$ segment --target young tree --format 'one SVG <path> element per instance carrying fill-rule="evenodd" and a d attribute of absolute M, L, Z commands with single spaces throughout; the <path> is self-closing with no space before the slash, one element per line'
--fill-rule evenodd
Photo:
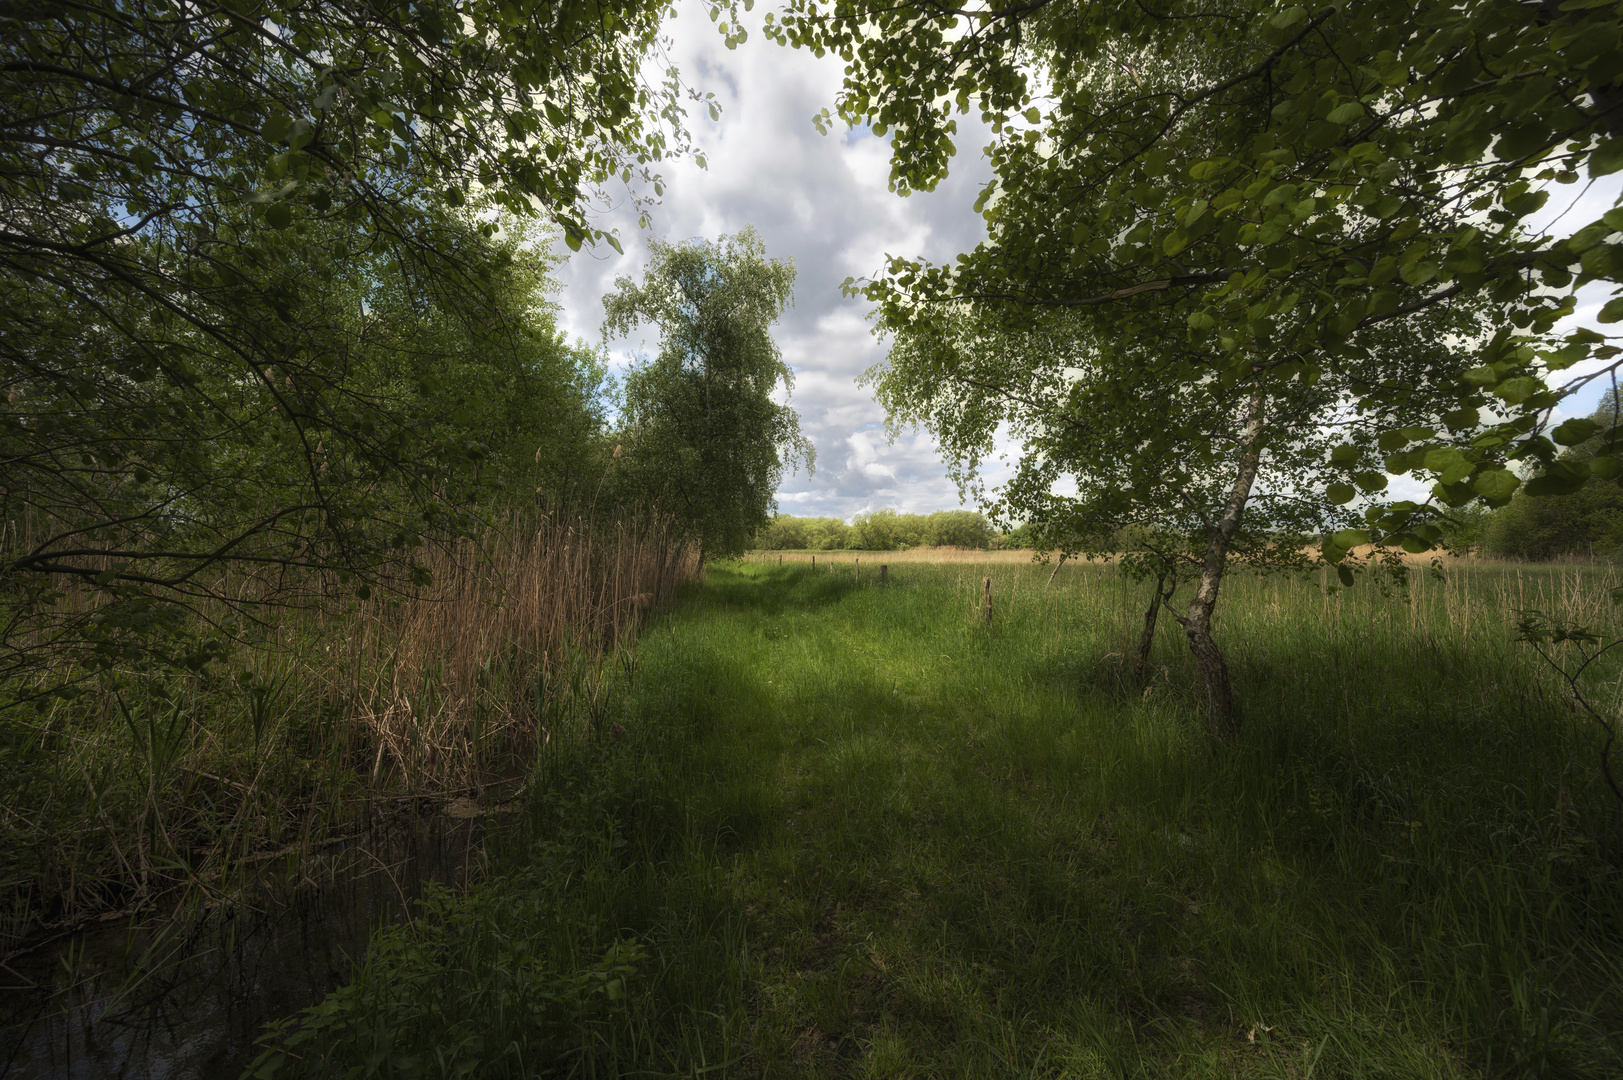
<path fill-rule="evenodd" d="M 849 63 L 839 116 L 892 137 L 892 183 L 901 192 L 932 187 L 948 167 L 957 112 L 975 108 L 994 129 L 993 180 L 981 198 L 989 239 L 948 266 L 894 258 L 879 279 L 860 286 L 897 340 L 936 336 L 937 309 L 969 307 L 1011 351 L 1038 347 L 1050 313 L 1068 313 L 1087 332 L 1062 331 L 1060 341 L 1082 341 L 1108 374 L 1075 380 L 1108 409 L 1092 437 L 1131 491 L 1149 491 L 1135 476 L 1166 476 L 1165 499 L 1129 499 L 1130 506 L 1181 504 L 1212 522 L 1186 630 L 1212 688 L 1226 682 L 1199 629 L 1268 460 L 1286 461 L 1298 503 L 1315 500 L 1319 517 L 1408 470 L 1435 476 L 1438 502 L 1507 501 L 1521 482 L 1506 460 L 1527 458 L 1543 471 L 1529 487 L 1544 492 L 1619 471 L 1610 443 L 1581 471 L 1556 445 L 1589 438 L 1594 428 L 1573 422 L 1547 434 L 1552 371 L 1618 351 L 1596 334 L 1577 333 L 1559 348 L 1537 348 L 1585 280 L 1617 280 L 1619 210 L 1563 236 L 1531 235 L 1522 225 L 1545 201 L 1534 180 L 1569 182 L 1623 168 L 1623 46 L 1614 4 L 1567 10 L 1506 0 L 1414 4 L 1369 0 L 1310 10 L 1258 2 L 1098 5 L 1070 0 L 950 8 L 795 0 L 773 34 L 783 43 L 834 50 Z M 1425 504 L 1369 500 L 1358 528 L 1337 529 L 1322 552 L 1333 563 L 1368 538 L 1422 550 L 1442 537 Z M 1471 366 L 1457 348 L 1431 348 L 1410 364 L 1382 328 L 1444 346 L 1447 322 L 1462 301 L 1480 322 Z M 1176 448 L 1214 439 L 1227 455 L 1220 464 L 1196 449 L 1192 473 L 1222 500 L 1191 496 Z M 937 418 L 976 440 L 996 411 L 969 404 Z M 1356 437 L 1332 444 L 1307 436 L 1312 407 L 1332 423 L 1357 419 Z M 1065 364 L 1052 364 L 1047 390 L 1067 396 Z M 1211 696 L 1214 729 L 1231 727 L 1220 695 Z M 1092 520 L 1124 516 L 1104 493 Z M 1118 396 L 1138 388 L 1140 417 Z M 1623 317 L 1622 297 L 1602 317 Z"/>
<path fill-rule="evenodd" d="M 652 243 L 650 264 L 640 285 L 627 278 L 617 279 L 617 292 L 605 297 L 605 334 L 626 333 L 646 321 L 660 327 L 660 352 L 633 367 L 624 382 L 625 453 L 620 470 L 633 491 L 656 499 L 682 523 L 706 557 L 741 553 L 772 517 L 775 492 L 787 463 L 814 467 L 814 449 L 801 434 L 795 410 L 773 400 L 778 387 L 792 389 L 793 377 L 769 331 L 791 301 L 795 272 L 791 262 L 769 259 L 752 228 L 714 242 Z"/>
<path fill-rule="evenodd" d="M 882 309 L 879 329 L 894 335 L 887 362 L 868 373 L 893 423 L 922 423 L 935 435 L 961 485 L 973 486 L 981 462 L 1004 429 L 1024 445 L 1014 476 L 1000 492 L 981 494 L 1004 520 L 1034 521 L 1046 544 L 1066 555 L 1115 553 L 1133 576 L 1158 582 L 1145 618 L 1147 642 L 1163 605 L 1177 618 L 1206 680 L 1209 726 L 1216 735 L 1229 735 L 1239 721 L 1224 659 L 1210 629 L 1223 578 L 1234 563 L 1272 571 L 1303 567 L 1309 534 L 1331 533 L 1349 548 L 1366 541 L 1359 518 L 1341 505 L 1353 497 L 1351 489 L 1325 494 L 1341 480 L 1332 452 L 1341 445 L 1368 446 L 1378 430 L 1395 422 L 1434 423 L 1454 404 L 1453 386 L 1468 363 L 1452 343 L 1472 330 L 1466 313 L 1431 312 L 1371 333 L 1362 364 L 1330 367 L 1316 379 L 1306 380 L 1287 331 L 1276 351 L 1255 350 L 1249 371 L 1236 376 L 1220 350 L 1198 347 L 1169 332 L 1130 338 L 1103 337 L 1094 320 L 1069 312 L 965 301 L 911 309 L 903 320 Z M 1380 384 L 1406 387 L 1400 403 L 1361 411 L 1357 406 Z M 1368 492 L 1384 488 L 1386 476 L 1371 469 L 1356 477 Z M 1195 586 L 1181 610 L 1170 604 L 1181 582 Z M 1174 327 L 1183 321 L 1177 304 L 1168 302 L 1163 318 Z M 1056 495 L 1056 487 L 1075 487 L 1074 496 Z"/>

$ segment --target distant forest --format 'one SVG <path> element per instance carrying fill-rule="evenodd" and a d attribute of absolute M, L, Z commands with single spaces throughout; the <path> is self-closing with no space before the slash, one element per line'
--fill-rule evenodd
<path fill-rule="evenodd" d="M 1033 546 L 1024 528 L 1005 534 L 998 533 L 982 513 L 967 510 L 941 511 L 929 514 L 904 514 L 892 509 L 881 509 L 857 516 L 850 525 L 838 517 L 800 517 L 778 514 L 756 535 L 753 547 L 766 550 L 889 550 L 925 546 L 939 546 L 979 549 Z"/>

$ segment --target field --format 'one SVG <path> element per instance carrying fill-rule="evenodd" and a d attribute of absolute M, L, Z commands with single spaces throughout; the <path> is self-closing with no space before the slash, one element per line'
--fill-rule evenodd
<path fill-rule="evenodd" d="M 1451 566 L 1444 575 L 1326 590 L 1322 579 L 1236 577 L 1227 584 L 1217 627 L 1242 700 L 1243 734 L 1226 746 L 1205 739 L 1194 667 L 1166 619 L 1145 682 L 1128 669 L 1147 591 L 1107 566 L 1046 566 L 906 563 L 892 558 L 889 585 L 818 558 L 817 568 L 773 559 L 714 566 L 657 617 L 622 664 L 615 712 L 558 726 L 531 782 L 530 811 L 496 858 L 494 878 L 466 896 L 438 895 L 413 925 L 385 932 L 349 987 L 271 1033 L 261 1067 L 322 1076 L 371 1061 L 381 1075 L 603 1075 L 785 1077 L 1595 1077 L 1623 1075 L 1623 891 L 1619 879 L 1618 814 L 1599 778 L 1595 733 L 1512 628 L 1528 608 L 1601 629 L 1611 624 L 1612 569 Z M 1616 705 L 1615 665 L 1585 687 L 1595 701 Z M 982 617 L 982 577 L 991 576 L 994 618 Z"/>

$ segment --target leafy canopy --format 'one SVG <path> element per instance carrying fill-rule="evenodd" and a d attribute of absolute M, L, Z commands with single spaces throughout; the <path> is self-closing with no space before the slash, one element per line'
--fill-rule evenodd
<path fill-rule="evenodd" d="M 654 240 L 643 282 L 617 278 L 617 292 L 605 297 L 605 334 L 626 334 L 644 322 L 656 324 L 662 337 L 658 356 L 641 361 L 625 378 L 623 419 L 628 446 L 621 469 L 621 483 L 660 502 L 697 539 L 705 556 L 740 554 L 772 516 L 774 495 L 787 463 L 814 467 L 815 451 L 800 432 L 797 413 L 774 399 L 779 385 L 790 392 L 794 375 L 771 336 L 771 327 L 791 302 L 795 272 L 792 262 L 770 259 L 752 228 L 731 237 L 673 245 Z"/>
<path fill-rule="evenodd" d="M 654 78 L 665 3 L 283 2 L 188 5 L 136 2 L 12 5 L 0 14 L 0 301 L 9 323 L 0 340 L 0 435 L 9 465 L 0 481 L 7 526 L 0 552 L 6 670 L 36 668 L 55 647 L 85 648 L 107 665 L 158 655 L 194 667 L 212 654 L 180 639 L 188 604 L 267 593 L 223 586 L 228 567 L 274 582 L 360 581 L 421 579 L 413 548 L 470 529 L 494 478 L 515 482 L 513 426 L 557 424 L 557 433 L 591 426 L 592 364 L 563 348 L 535 297 L 534 254 L 500 237 L 495 214 L 548 218 L 572 248 L 603 235 L 586 222 L 583 203 L 601 183 L 642 180 L 658 195 L 657 161 L 688 149 L 676 73 Z M 537 465 L 567 469 L 562 453 L 537 455 Z M 95 600 L 63 602 L 64 582 Z"/>
<path fill-rule="evenodd" d="M 1616 365 L 1617 346 L 1592 331 L 1551 339 L 1583 283 L 1618 280 L 1623 209 L 1537 231 L 1528 222 L 1548 199 L 1548 186 L 1598 178 L 1623 168 L 1623 30 L 1619 4 L 1355 0 L 1313 9 L 1252 2 L 1111 5 L 1059 0 L 944 7 L 794 0 L 770 31 L 779 42 L 835 52 L 849 64 L 836 113 L 892 139 L 892 185 L 901 192 L 931 188 L 947 170 L 958 114 L 974 112 L 992 126 L 994 179 L 981 198 L 989 239 L 948 266 L 895 257 L 863 290 L 893 329 L 954 298 L 1091 313 L 1100 336 L 1119 341 L 1171 334 L 1217 355 L 1224 376 L 1249 379 L 1258 354 L 1294 354 L 1299 368 L 1270 376 L 1308 381 L 1371 362 L 1377 327 L 1475 297 L 1495 313 L 1441 425 L 1407 423 L 1381 432 L 1384 471 L 1430 476 L 1438 501 L 1452 507 L 1478 497 L 1503 504 L 1522 483 L 1508 463 L 1522 459 L 1540 474 L 1528 488 L 1553 492 L 1620 471 L 1611 444 L 1582 466 L 1559 458 L 1560 443 L 1581 433 L 1553 430 L 1551 408 L 1585 379 L 1561 383 L 1562 372 L 1590 358 Z M 1420 506 L 1401 501 L 1367 507 L 1365 525 L 1396 542 L 1429 545 Z M 1409 387 L 1378 380 L 1354 406 L 1372 414 L 1401 402 Z M 1372 466 L 1357 445 L 1333 458 L 1348 482 Z M 1602 321 L 1623 319 L 1623 296 L 1605 305 Z"/>

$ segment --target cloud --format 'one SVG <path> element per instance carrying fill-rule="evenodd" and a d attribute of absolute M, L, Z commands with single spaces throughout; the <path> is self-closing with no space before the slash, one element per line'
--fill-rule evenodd
<path fill-rule="evenodd" d="M 775 46 L 760 33 L 761 11 L 746 18 L 751 40 L 736 51 L 727 50 L 703 7 L 684 0 L 669 27 L 670 56 L 689 85 L 715 94 L 723 115 L 713 123 L 702 108 L 692 108 L 689 127 L 709 169 L 681 159 L 663 166 L 664 199 L 652 209 L 653 234 L 668 242 L 718 237 L 754 224 L 772 257 L 793 259 L 798 271 L 794 306 L 777 327 L 775 337 L 798 378 L 791 401 L 819 455 L 816 475 L 787 475 L 777 497 L 785 512 L 846 517 L 886 505 L 914 513 L 956 507 L 961 500 L 928 433 L 904 433 L 892 444 L 885 436 L 883 410 L 855 380 L 884 357 L 884 346 L 871 335 L 864 301 L 841 296 L 841 281 L 878 272 L 888 253 L 946 261 L 984 238 L 984 223 L 972 205 L 992 173 L 980 150 L 992 137 L 973 117 L 960 117 L 959 154 L 940 189 L 902 199 L 888 191 L 889 143 L 864 129 L 820 135 L 810 119 L 834 101 L 842 80 L 842 60 Z M 598 225 L 617 228 L 627 252 L 622 257 L 606 247 L 574 254 L 560 270 L 563 330 L 591 343 L 601 340 L 602 298 L 618 276 L 640 277 L 648 257 L 647 241 L 629 199 L 599 208 Z M 1533 225 L 1569 231 L 1597 218 L 1616 203 L 1621 176 L 1595 184 L 1558 188 Z M 989 490 L 1007 478 L 1020 447 L 1004 433 L 984 471 Z M 658 347 L 652 327 L 608 343 L 615 365 Z M 1592 286 L 1580 294 L 1578 310 L 1560 329 L 1597 325 L 1595 317 L 1610 291 Z M 1607 384 L 1596 382 L 1563 404 L 1562 415 L 1586 415 L 1594 409 Z M 1424 497 L 1411 476 L 1393 479 L 1393 494 Z"/>
<path fill-rule="evenodd" d="M 888 143 L 864 131 L 818 134 L 811 117 L 833 103 L 842 79 L 843 61 L 774 45 L 759 33 L 759 13 L 749 22 L 750 42 L 728 52 L 701 6 L 683 2 L 669 28 L 671 58 L 689 85 L 714 93 L 723 113 L 718 123 L 694 107 L 688 126 L 709 168 L 682 159 L 663 166 L 664 199 L 652 209 L 653 234 L 668 243 L 731 234 L 753 224 L 772 258 L 793 258 L 797 271 L 794 306 L 776 327 L 775 338 L 797 377 L 791 402 L 818 452 L 817 474 L 786 476 L 778 501 L 786 512 L 846 517 L 883 506 L 922 512 L 959 506 L 960 500 L 932 440 L 925 434 L 886 439 L 883 410 L 855 380 L 884 357 L 884 346 L 870 334 L 866 302 L 841 296 L 842 280 L 876 273 L 889 253 L 947 260 L 984 238 L 984 223 L 972 207 L 991 170 L 977 148 L 992 140 L 971 118 L 960 118 L 960 153 L 938 191 L 900 198 L 888 191 Z M 562 330 L 594 344 L 601 340 L 602 299 L 619 276 L 640 277 L 648 259 L 648 235 L 638 231 L 636 210 L 628 198 L 598 209 L 597 225 L 617 228 L 626 252 L 623 257 L 606 248 L 576 253 L 559 270 Z M 657 333 L 650 327 L 607 343 L 616 366 L 657 348 Z"/>

